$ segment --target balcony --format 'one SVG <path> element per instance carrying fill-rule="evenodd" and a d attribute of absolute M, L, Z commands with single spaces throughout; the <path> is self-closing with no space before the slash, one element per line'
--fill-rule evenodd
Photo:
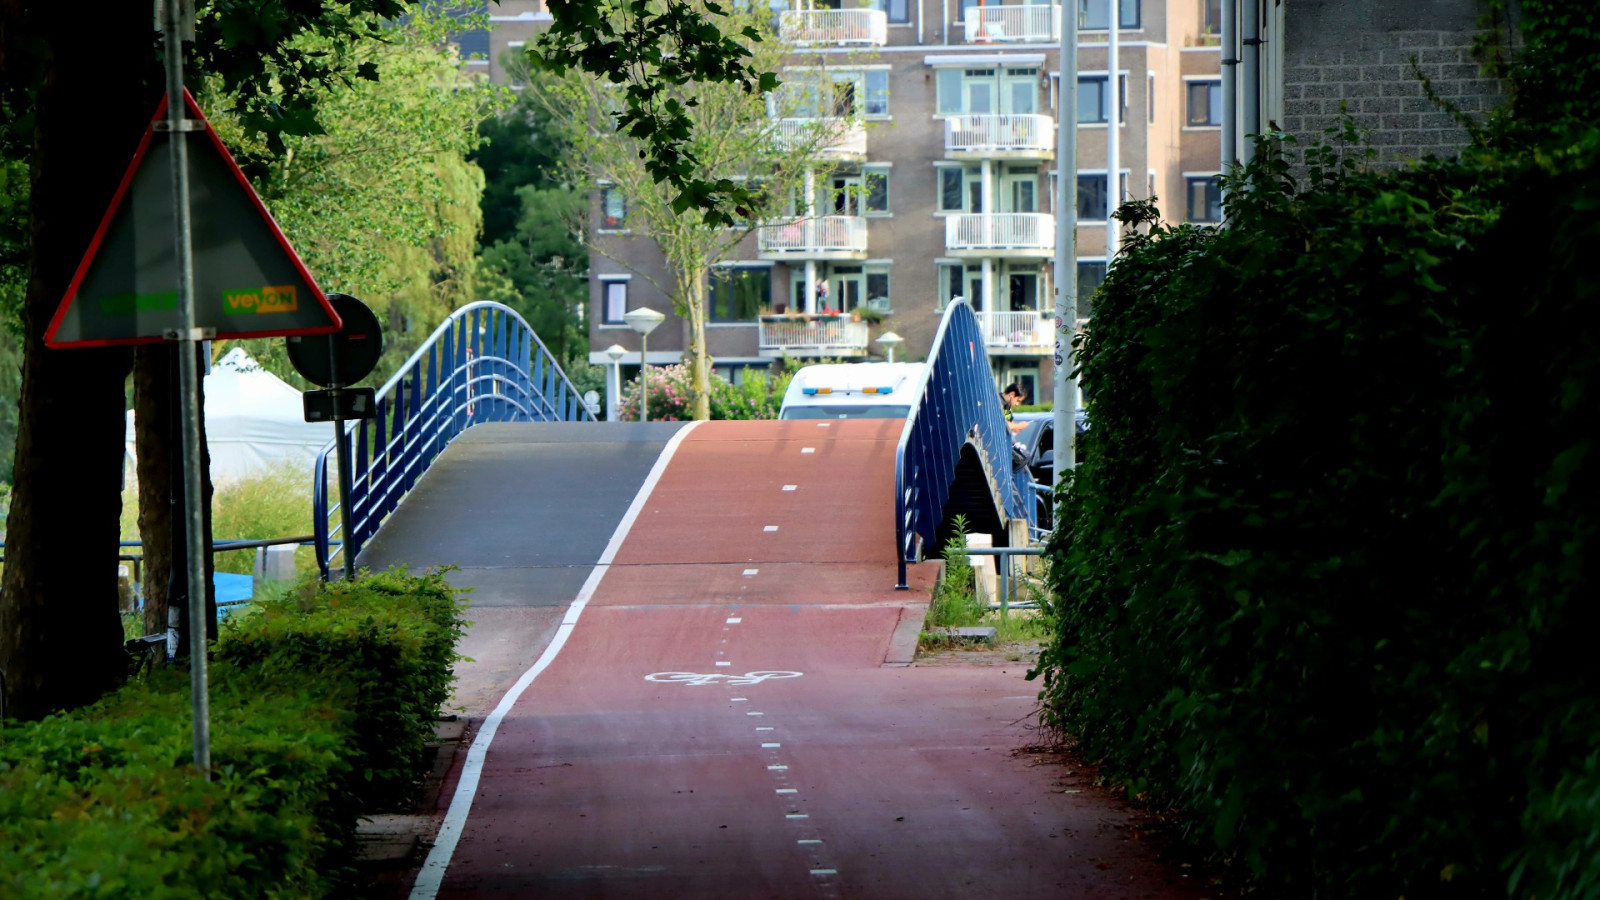
<path fill-rule="evenodd" d="M 823 216 L 813 218 L 799 217 L 761 226 L 758 231 L 758 249 L 760 258 L 776 260 L 806 259 L 829 260 L 857 260 L 866 258 L 867 240 L 867 224 L 864 218 L 857 216 Z"/>
<path fill-rule="evenodd" d="M 844 46 L 848 45 L 881 46 L 886 45 L 888 31 L 887 14 L 883 11 L 867 9 L 850 9 L 846 10 L 811 10 L 785 11 L 780 14 L 780 40 L 786 43 L 804 46 L 811 45 Z"/>
<path fill-rule="evenodd" d="M 1054 344 L 1053 319 L 1037 311 L 999 312 L 979 311 L 976 315 L 985 337 L 985 346 L 992 353 L 1016 355 L 1047 355 L 1053 352 Z"/>
<path fill-rule="evenodd" d="M 1059 41 L 1060 27 L 1060 4 L 1047 5 L 995 5 L 968 7 L 964 19 L 965 41 L 969 43 L 1003 43 Z"/>
<path fill-rule="evenodd" d="M 969 115 L 955 116 L 945 120 L 945 148 L 947 158 L 964 159 L 1019 159 L 1046 160 L 1054 157 L 1055 134 L 1054 121 L 1050 116 L 1034 114 L 1020 115 Z"/>
<path fill-rule="evenodd" d="M 758 352 L 760 356 L 779 358 L 786 356 L 813 357 L 821 356 L 842 357 L 866 356 L 868 348 L 868 322 L 854 321 L 843 315 L 793 316 L 761 316 L 758 322 Z"/>
<path fill-rule="evenodd" d="M 829 117 L 825 118 L 782 118 L 775 120 L 775 138 L 780 150 L 786 152 L 809 148 L 812 154 L 823 159 L 846 160 L 863 160 L 866 155 L 866 130 L 864 124 L 857 120 Z"/>
<path fill-rule="evenodd" d="M 963 257 L 1048 258 L 1053 255 L 1055 240 L 1055 218 L 1052 214 L 1034 213 L 999 213 L 995 214 L 959 214 L 946 217 L 946 250 L 950 255 Z"/>

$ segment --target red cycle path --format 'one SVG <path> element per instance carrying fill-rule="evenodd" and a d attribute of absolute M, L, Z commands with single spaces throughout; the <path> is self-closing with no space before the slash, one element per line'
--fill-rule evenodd
<path fill-rule="evenodd" d="M 1127 814 L 1092 791 L 1063 793 L 1059 766 L 1037 766 L 1013 750 L 1027 743 L 1036 685 L 1022 680 L 1023 667 L 883 667 L 904 604 L 925 599 L 931 566 L 914 567 L 912 592 L 893 591 L 893 454 L 899 423 L 730 422 L 702 424 L 681 443 L 560 654 L 526 691 L 502 723 L 486 758 L 475 800 L 439 893 L 445 897 L 734 898 L 1203 897 L 1126 834 Z"/>

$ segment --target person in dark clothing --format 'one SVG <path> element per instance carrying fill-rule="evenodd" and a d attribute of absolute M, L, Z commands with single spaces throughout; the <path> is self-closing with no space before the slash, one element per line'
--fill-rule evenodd
<path fill-rule="evenodd" d="M 1004 389 L 1001 396 L 1004 415 L 1007 420 L 1011 420 L 1014 407 L 1027 403 L 1027 396 L 1023 388 L 1018 383 L 1012 383 Z"/>

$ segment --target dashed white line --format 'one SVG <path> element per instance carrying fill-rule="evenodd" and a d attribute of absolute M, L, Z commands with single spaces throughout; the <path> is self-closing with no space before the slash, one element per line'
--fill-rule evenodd
<path fill-rule="evenodd" d="M 760 569 L 752 568 L 743 570 L 743 575 L 748 577 L 757 575 Z"/>
<path fill-rule="evenodd" d="M 787 484 L 782 487 L 782 491 L 797 491 L 797 485 L 793 484 Z"/>
<path fill-rule="evenodd" d="M 731 702 L 747 702 L 748 698 L 739 697 L 737 698 L 731 698 Z"/>
<path fill-rule="evenodd" d="M 787 771 L 789 767 L 786 765 L 770 765 L 766 767 L 769 771 Z"/>
<path fill-rule="evenodd" d="M 713 664 L 716 666 L 730 666 L 733 664 L 729 661 L 717 661 Z"/>
<path fill-rule="evenodd" d="M 763 712 L 755 711 L 747 712 L 747 716 L 763 716 L 764 714 Z"/>
<path fill-rule="evenodd" d="M 801 454 L 811 454 L 815 453 L 815 448 L 811 447 L 805 447 L 801 449 Z"/>
<path fill-rule="evenodd" d="M 808 819 L 810 815 L 806 814 L 790 813 L 784 817 L 789 820 L 799 820 Z"/>
<path fill-rule="evenodd" d="M 730 617 L 726 619 L 726 624 L 739 624 L 743 621 L 741 617 Z"/>
<path fill-rule="evenodd" d="M 781 794 L 797 794 L 799 789 L 792 788 L 777 788 L 774 793 Z"/>
<path fill-rule="evenodd" d="M 758 732 L 769 731 L 773 731 L 775 727 L 769 726 L 762 727 L 757 727 L 756 730 Z"/>
<path fill-rule="evenodd" d="M 781 747 L 781 743 L 777 742 L 763 742 L 760 746 L 764 749 L 773 749 Z"/>
<path fill-rule="evenodd" d="M 763 527 L 764 532 L 776 532 L 779 530 L 779 526 L 775 525 L 768 525 Z"/>
<path fill-rule="evenodd" d="M 817 868 L 813 869 L 810 869 L 810 874 L 814 876 L 824 876 L 837 875 L 837 870 L 829 868 Z"/>
<path fill-rule="evenodd" d="M 797 839 L 796 843 L 802 845 L 819 845 L 824 842 L 820 839 Z"/>

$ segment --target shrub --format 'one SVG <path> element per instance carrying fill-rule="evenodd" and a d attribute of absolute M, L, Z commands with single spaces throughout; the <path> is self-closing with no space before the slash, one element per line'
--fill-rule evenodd
<path fill-rule="evenodd" d="M 711 378 L 710 417 L 715 420 L 775 419 L 792 374 L 786 371 L 764 372 L 752 369 L 746 371 L 740 384 L 736 386 L 715 373 Z M 651 421 L 682 421 L 692 419 L 691 380 L 688 367 L 683 364 L 649 368 L 649 408 Z M 640 383 L 637 378 L 624 386 L 620 399 L 619 421 L 638 421 Z"/>
<path fill-rule="evenodd" d="M 1353 172 L 1332 152 L 1311 154 L 1312 190 L 1296 192 L 1273 145 L 1264 146 L 1249 189 L 1229 193 L 1227 230 L 1156 226 L 1130 242 L 1100 291 L 1094 323 L 1080 344 L 1081 381 L 1094 411 L 1084 460 L 1060 495 L 1062 522 L 1050 544 L 1058 637 L 1041 662 L 1047 723 L 1071 735 L 1133 791 L 1181 807 L 1195 838 L 1244 863 L 1270 896 L 1600 898 L 1599 691 L 1582 610 L 1592 606 L 1600 409 L 1600 342 L 1593 313 L 1600 273 L 1587 259 L 1600 232 L 1600 131 L 1570 148 L 1522 157 L 1479 154 L 1382 175 Z M 1136 204 L 1118 215 L 1151 225 L 1154 209 Z"/>
<path fill-rule="evenodd" d="M 364 808 L 371 810 L 408 805 L 421 774 L 419 766 L 426 742 L 433 738 L 435 714 L 447 702 L 456 659 L 455 644 L 466 624 L 455 592 L 438 571 L 417 578 L 391 572 L 368 575 L 353 582 L 308 583 L 276 600 L 260 603 L 261 614 L 226 621 L 216 655 L 268 682 L 294 679 L 304 672 L 318 672 L 323 680 L 350 691 L 349 704 L 355 719 L 355 747 L 359 778 L 355 789 Z"/>
<path fill-rule="evenodd" d="M 270 613 L 228 626 L 211 667 L 212 779 L 203 782 L 191 771 L 188 673 L 162 668 L 86 709 L 0 729 L 0 896 L 22 898 L 81 897 L 315 897 L 349 895 L 354 828 L 358 814 L 398 804 L 418 776 L 415 738 L 429 728 L 448 690 L 454 640 L 460 629 L 459 607 L 438 574 L 414 579 L 388 572 L 357 583 L 303 591 L 276 603 Z M 404 774 L 394 769 L 402 758 L 413 768 Z"/>

